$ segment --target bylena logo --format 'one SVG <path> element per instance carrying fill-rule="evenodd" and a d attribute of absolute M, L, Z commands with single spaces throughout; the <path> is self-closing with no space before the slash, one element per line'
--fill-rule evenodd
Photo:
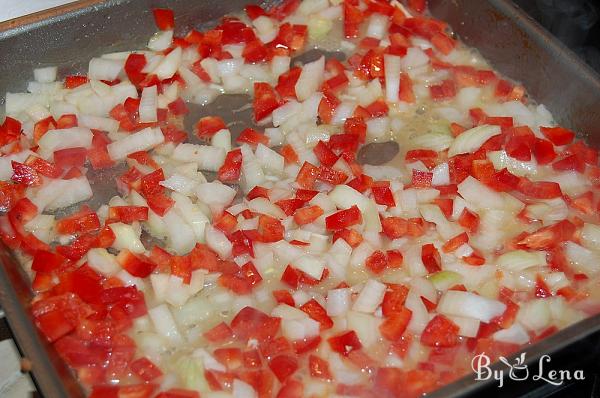
<path fill-rule="evenodd" d="M 506 376 L 510 379 L 516 381 L 521 381 L 530 380 L 537 381 L 541 380 L 553 385 L 558 386 L 562 385 L 565 381 L 574 380 L 585 380 L 585 376 L 583 370 L 577 370 L 573 371 L 567 370 L 548 370 L 547 366 L 551 361 L 550 355 L 544 355 L 539 358 L 538 362 L 537 373 L 533 368 L 531 374 L 529 368 L 525 361 L 527 354 L 523 353 L 511 364 L 506 357 L 499 356 L 499 361 L 507 367 L 507 370 L 501 369 L 491 369 L 491 359 L 484 352 L 475 356 L 471 362 L 472 368 L 475 374 L 475 380 L 481 381 L 493 379 L 498 382 L 498 387 L 502 387 Z"/>

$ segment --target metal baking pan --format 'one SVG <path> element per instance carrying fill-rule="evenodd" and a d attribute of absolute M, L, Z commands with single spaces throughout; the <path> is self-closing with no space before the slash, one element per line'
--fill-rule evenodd
<path fill-rule="evenodd" d="M 9 91 L 24 91 L 32 69 L 43 65 L 58 65 L 61 74 L 86 71 L 89 58 L 102 53 L 143 47 L 155 28 L 150 10 L 155 6 L 173 8 L 177 16 L 177 26 L 183 30 L 208 23 L 228 13 L 239 11 L 247 1 L 131 0 L 86 0 L 0 24 L 0 94 Z M 594 146 L 600 146 L 600 79 L 594 72 L 532 20 L 507 0 L 430 0 L 430 10 L 434 16 L 449 22 L 459 37 L 469 45 L 477 48 L 496 70 L 524 84 L 531 96 L 548 107 L 560 123 L 577 131 Z M 0 247 L 0 304 L 5 312 L 22 355 L 31 361 L 33 378 L 40 392 L 46 397 L 80 397 L 84 395 L 74 376 L 52 348 L 37 332 L 28 311 L 31 294 L 28 281 L 7 248 Z M 559 369 L 576 369 L 584 362 L 600 358 L 600 314 L 570 327 L 526 349 L 526 361 L 532 373 L 537 373 L 539 357 L 549 354 L 553 361 L 545 367 L 546 372 L 553 365 Z M 506 378 L 501 389 L 496 380 L 476 381 L 471 374 L 429 395 L 433 397 L 514 396 L 530 391 L 536 387 L 534 382 L 512 382 Z M 493 368 L 508 371 L 505 365 L 497 364 Z M 537 386 L 544 386 L 544 381 L 538 381 Z"/>

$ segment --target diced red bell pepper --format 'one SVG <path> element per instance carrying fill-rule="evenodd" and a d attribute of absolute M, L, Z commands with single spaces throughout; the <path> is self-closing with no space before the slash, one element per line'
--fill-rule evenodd
<path fill-rule="evenodd" d="M 64 85 L 66 89 L 73 89 L 87 83 L 89 81 L 88 80 L 87 76 L 72 75 L 65 77 L 65 80 Z"/>
<path fill-rule="evenodd" d="M 363 241 L 363 237 L 356 231 L 352 229 L 342 229 L 334 231 L 333 240 L 334 241 L 341 238 L 353 248 L 355 248 Z"/>
<path fill-rule="evenodd" d="M 142 206 L 115 206 L 109 208 L 109 216 L 107 222 L 110 220 L 110 222 L 117 222 L 119 221 L 124 223 L 129 224 L 136 221 L 146 221 L 148 218 L 148 207 Z"/>
<path fill-rule="evenodd" d="M 407 73 L 400 73 L 400 79 L 399 100 L 405 102 L 410 103 L 414 103 L 416 100 L 413 90 L 413 85 L 412 80 Z"/>
<path fill-rule="evenodd" d="M 54 253 L 49 251 L 42 250 L 38 250 L 35 254 L 33 258 L 33 262 L 31 267 L 33 271 L 45 273 L 49 273 L 53 271 L 58 270 L 67 260 L 66 258 L 58 253 Z"/>
<path fill-rule="evenodd" d="M 574 132 L 568 129 L 561 127 L 540 127 L 540 130 L 548 140 L 550 140 L 554 145 L 559 146 L 570 144 L 573 140 L 575 136 Z"/>
<path fill-rule="evenodd" d="M 382 312 L 384 317 L 388 317 L 395 313 L 398 313 L 403 311 L 405 301 L 408 294 L 408 288 L 402 285 L 392 285 L 385 294 L 383 299 L 382 306 Z"/>
<path fill-rule="evenodd" d="M 130 274 L 137 277 L 144 278 L 151 274 L 156 267 L 156 265 L 148 259 L 134 254 L 127 250 L 122 250 L 117 257 L 117 260 L 122 267 Z"/>
<path fill-rule="evenodd" d="M 99 230 L 101 227 L 100 221 L 97 214 L 90 209 L 86 204 L 80 211 L 67 217 L 58 220 L 56 227 L 57 231 L 61 234 L 70 235 L 93 232 Z"/>
<path fill-rule="evenodd" d="M 396 341 L 400 339 L 404 333 L 412 316 L 412 312 L 408 309 L 402 305 L 401 309 L 390 314 L 379 326 L 379 330 L 384 338 L 391 341 Z"/>
<path fill-rule="evenodd" d="M 220 168 L 218 172 L 218 179 L 223 182 L 234 182 L 238 180 L 241 172 L 242 158 L 241 150 L 238 148 L 227 153 L 225 160 L 223 164 Z"/>
<path fill-rule="evenodd" d="M 315 205 L 307 207 L 298 209 L 294 214 L 294 221 L 299 225 L 305 225 L 311 223 L 321 216 L 324 212 L 321 207 Z"/>
<path fill-rule="evenodd" d="M 163 375 L 162 371 L 151 361 L 146 357 L 142 357 L 130 363 L 130 368 L 134 374 L 135 374 L 144 381 L 148 382 L 158 378 Z"/>
<path fill-rule="evenodd" d="M 355 332 L 352 329 L 351 331 L 343 332 L 329 338 L 328 342 L 332 350 L 345 356 L 354 350 L 358 350 L 363 347 Z"/>
<path fill-rule="evenodd" d="M 254 116 L 254 120 L 258 122 L 271 114 L 273 110 L 279 107 L 281 104 L 274 89 L 267 83 L 261 82 L 254 82 L 254 98 L 253 102 Z"/>
<path fill-rule="evenodd" d="M 233 331 L 225 322 L 221 322 L 212 328 L 207 331 L 203 333 L 203 337 L 209 341 L 215 343 L 219 342 L 224 342 L 232 339 L 234 335 Z"/>
<path fill-rule="evenodd" d="M 230 325 L 235 334 L 236 338 L 246 342 L 249 339 L 254 338 L 261 342 L 267 341 L 273 338 L 278 332 L 281 320 L 280 318 L 271 317 L 264 313 L 252 307 L 247 306 L 241 309 L 232 320 Z"/>
<path fill-rule="evenodd" d="M 542 250 L 551 248 L 559 245 L 560 243 L 571 239 L 576 230 L 576 226 L 568 220 L 563 220 L 555 224 L 541 228 L 534 232 L 524 237 L 518 243 L 528 248 L 536 250 Z"/>
<path fill-rule="evenodd" d="M 240 134 L 236 140 L 236 143 L 241 144 L 246 143 L 254 147 L 256 147 L 258 144 L 262 144 L 268 147 L 269 143 L 269 138 L 265 135 L 251 128 L 245 128 Z"/>
<path fill-rule="evenodd" d="M 533 182 L 525 178 L 522 178 L 519 183 L 518 190 L 525 195 L 537 199 L 550 199 L 562 196 L 562 192 L 558 183 L 553 182 L 541 181 L 537 181 Z"/>
<path fill-rule="evenodd" d="M 332 375 L 329 368 L 328 362 L 321 358 L 315 355 L 310 355 L 309 358 L 309 364 L 308 364 L 310 376 L 314 378 L 323 380 L 327 381 L 332 380 Z"/>
<path fill-rule="evenodd" d="M 412 169 L 412 185 L 417 188 L 426 188 L 431 187 L 432 182 L 433 178 L 433 172 L 426 172 L 416 169 Z"/>
<path fill-rule="evenodd" d="M 433 244 L 429 243 L 422 246 L 421 255 L 422 261 L 429 274 L 437 272 L 441 270 L 441 260 L 440 255 L 437 249 Z"/>
<path fill-rule="evenodd" d="M 328 91 L 324 92 L 318 108 L 318 114 L 320 119 L 322 123 L 326 124 L 330 124 L 333 118 L 335 111 L 337 107 L 342 102 L 332 93 Z"/>
<path fill-rule="evenodd" d="M 28 186 L 39 186 L 42 182 L 41 178 L 39 175 L 34 169 L 29 166 L 22 163 L 17 162 L 13 160 L 11 162 L 13 173 L 11 180 L 18 184 L 22 184 Z"/>
<path fill-rule="evenodd" d="M 435 48 L 443 54 L 447 55 L 452 52 L 456 45 L 456 42 L 443 32 L 437 32 L 431 37 L 431 42 Z"/>
<path fill-rule="evenodd" d="M 538 164 L 542 165 L 550 163 L 556 158 L 556 153 L 555 153 L 553 144 L 550 141 L 538 138 L 536 138 L 533 148 L 533 152 L 538 163 Z"/>
<path fill-rule="evenodd" d="M 368 257 L 365 262 L 365 266 L 372 272 L 376 274 L 383 272 L 388 265 L 387 257 L 385 253 L 379 250 L 377 250 Z"/>
<path fill-rule="evenodd" d="M 389 185 L 389 182 L 382 183 L 380 182 L 374 182 L 371 188 L 375 202 L 380 205 L 383 205 L 392 207 L 396 206 L 395 200 L 392 192 Z"/>
<path fill-rule="evenodd" d="M 333 320 L 329 316 L 326 311 L 315 299 L 311 299 L 301 306 L 300 309 L 301 310 L 309 315 L 309 317 L 316 321 L 320 323 L 320 330 L 324 330 L 329 329 L 333 327 Z"/>
<path fill-rule="evenodd" d="M 216 116 L 205 116 L 200 119 L 196 124 L 195 128 L 197 136 L 201 138 L 209 138 L 219 131 L 227 128 L 224 121 L 220 117 Z"/>
<path fill-rule="evenodd" d="M 156 26 L 161 30 L 170 30 L 174 29 L 175 24 L 173 11 L 169 9 L 156 8 L 152 10 L 154 15 Z"/>
<path fill-rule="evenodd" d="M 383 231 L 386 236 L 391 239 L 396 239 L 406 235 L 408 232 L 408 223 L 406 220 L 399 217 L 386 217 L 381 220 Z"/>
<path fill-rule="evenodd" d="M 569 155 L 553 163 L 552 166 L 553 169 L 559 171 L 576 171 L 580 173 L 584 173 L 586 165 L 583 160 L 577 155 Z"/>
<path fill-rule="evenodd" d="M 456 88 L 454 82 L 451 80 L 444 80 L 441 84 L 433 85 L 429 87 L 431 97 L 433 101 L 443 101 L 454 98 L 456 95 Z"/>
<path fill-rule="evenodd" d="M 298 361 L 295 357 L 286 354 L 282 354 L 274 357 L 269 362 L 269 367 L 273 372 L 279 381 L 283 383 L 293 374 L 295 373 L 299 366 Z"/>
<path fill-rule="evenodd" d="M 444 316 L 442 315 L 436 315 L 426 326 L 421 335 L 421 343 L 427 346 L 434 347 L 452 347 L 460 343 L 458 337 L 459 328 L 456 324 Z"/>
<path fill-rule="evenodd" d="M 337 230 L 347 228 L 362 222 L 362 216 L 360 211 L 356 205 L 355 205 L 348 209 L 341 210 L 325 218 L 326 224 L 326 228 L 329 230 Z"/>

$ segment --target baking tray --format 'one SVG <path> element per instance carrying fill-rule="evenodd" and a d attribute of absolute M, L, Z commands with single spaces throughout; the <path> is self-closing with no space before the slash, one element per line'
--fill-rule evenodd
<path fill-rule="evenodd" d="M 86 0 L 0 24 L 0 94 L 9 91 L 24 91 L 33 68 L 48 65 L 58 65 L 60 75 L 87 70 L 87 63 L 91 57 L 103 53 L 144 47 L 147 39 L 155 30 L 150 10 L 154 7 L 170 7 L 176 12 L 178 29 L 182 31 L 207 24 L 223 15 L 241 10 L 248 1 L 241 0 L 221 1 Z M 466 44 L 477 48 L 496 70 L 524 84 L 531 96 L 548 107 L 560 123 L 577 131 L 593 146 L 600 147 L 600 79 L 594 72 L 535 22 L 507 0 L 430 0 L 430 10 L 434 16 L 447 21 Z M 33 380 L 44 397 L 84 397 L 83 393 L 73 375 L 54 350 L 38 333 L 29 314 L 30 293 L 28 280 L 6 247 L 0 247 L 0 304 L 5 312 L 21 353 L 31 361 Z M 544 368 L 577 369 L 583 364 L 600 358 L 600 314 L 585 320 L 525 349 L 528 366 L 534 374 L 537 370 L 539 357 L 549 354 L 553 361 Z M 522 395 L 540 385 L 544 390 L 543 382 L 512 382 L 506 378 L 501 389 L 496 380 L 476 381 L 471 374 L 428 395 L 432 397 L 513 396 Z M 497 363 L 492 369 L 508 369 Z"/>

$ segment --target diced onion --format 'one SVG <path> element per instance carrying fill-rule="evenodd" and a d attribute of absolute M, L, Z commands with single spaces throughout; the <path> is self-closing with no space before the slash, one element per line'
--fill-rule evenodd
<path fill-rule="evenodd" d="M 161 335 L 169 340 L 173 345 L 177 345 L 183 343 L 183 338 L 179 331 L 172 315 L 167 305 L 165 303 L 158 306 L 150 309 L 149 308 L 148 313 L 156 331 Z"/>
<path fill-rule="evenodd" d="M 376 309 L 381 303 L 386 290 L 386 285 L 379 282 L 373 279 L 369 279 L 366 283 L 353 305 L 352 309 L 355 311 L 369 313 L 373 313 Z"/>
<path fill-rule="evenodd" d="M 206 242 L 209 248 L 213 250 L 218 254 L 221 259 L 227 259 L 231 256 L 233 245 L 227 238 L 223 232 L 216 228 L 210 225 L 207 225 L 205 230 L 206 236 Z"/>
<path fill-rule="evenodd" d="M 157 120 L 158 94 L 156 85 L 154 85 L 149 87 L 145 87 L 142 91 L 140 99 L 139 111 L 139 121 L 142 123 L 147 123 L 156 122 Z"/>
<path fill-rule="evenodd" d="M 472 153 L 481 147 L 488 139 L 501 133 L 500 127 L 496 125 L 482 125 L 470 129 L 460 134 L 453 142 L 448 151 L 448 157 L 452 157 L 459 154 L 468 153 Z"/>
<path fill-rule="evenodd" d="M 224 162 L 226 155 L 226 151 L 222 148 L 205 145 L 198 145 L 187 143 L 180 143 L 175 149 L 172 155 L 173 159 L 183 162 L 196 162 L 200 170 L 213 171 L 217 172 Z"/>
<path fill-rule="evenodd" d="M 502 314 L 506 310 L 506 305 L 500 301 L 494 300 L 469 292 L 449 290 L 444 293 L 438 304 L 437 309 L 440 313 L 451 315 L 477 319 L 487 323 L 493 318 Z"/>
<path fill-rule="evenodd" d="M 322 55 L 318 60 L 306 64 L 302 67 L 302 71 L 295 86 L 296 95 L 299 101 L 303 101 L 309 98 L 320 86 L 322 82 L 324 71 L 325 59 Z"/>

